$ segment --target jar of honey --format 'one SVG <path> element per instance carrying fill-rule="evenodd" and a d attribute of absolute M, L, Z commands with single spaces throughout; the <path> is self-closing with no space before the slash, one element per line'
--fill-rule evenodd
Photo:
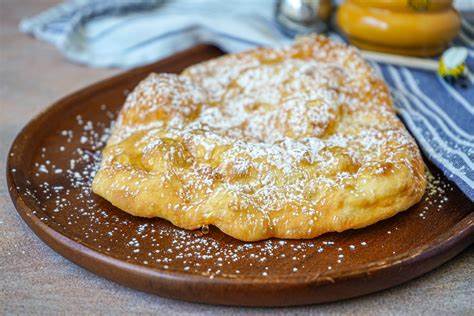
<path fill-rule="evenodd" d="M 348 38 L 351 43 L 363 49 L 406 55 L 419 56 L 433 56 L 442 52 L 453 38 L 458 34 L 461 24 L 460 16 L 452 5 L 453 0 L 348 0 L 339 7 L 337 14 L 337 23 L 341 30 Z"/>

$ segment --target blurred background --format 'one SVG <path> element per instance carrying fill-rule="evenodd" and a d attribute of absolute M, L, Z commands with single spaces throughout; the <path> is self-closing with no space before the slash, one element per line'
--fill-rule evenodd
<path fill-rule="evenodd" d="M 153 0 L 0 0 L 0 169 L 4 170 L 8 149 L 17 132 L 35 115 L 60 98 L 95 82 L 117 74 L 125 69 L 148 64 L 199 43 L 211 43 L 230 53 L 259 46 L 278 46 L 291 42 L 295 33 L 323 32 L 335 40 L 352 42 L 368 52 L 389 53 L 387 62 L 370 60 L 375 70 L 388 83 L 398 113 L 417 140 L 426 157 L 434 163 L 470 197 L 474 200 L 474 90 L 470 73 L 474 66 L 474 0 L 353 0 L 329 2 L 313 1 L 302 4 L 295 0 L 285 4 L 270 0 L 216 1 L 192 0 L 163 1 Z M 12 314 L 77 314 L 78 310 L 85 313 L 123 313 L 138 312 L 164 314 L 171 311 L 180 315 L 196 310 L 212 314 L 223 312 L 219 307 L 195 305 L 161 298 L 130 290 L 100 278 L 70 263 L 37 239 L 20 219 L 10 200 L 6 183 L 3 178 L 0 184 L 0 274 L 2 278 L 0 305 Z M 473 277 L 474 252 L 472 247 L 460 256 L 428 275 L 393 289 L 357 299 L 324 306 L 303 307 L 289 311 L 298 314 L 332 313 L 389 314 L 465 314 L 473 310 Z M 463 75 L 465 85 L 458 81 L 449 84 L 438 72 L 439 62 L 443 53 L 452 46 L 459 48 L 447 59 L 449 70 Z M 410 58 L 410 67 L 398 65 L 395 57 Z M 269 314 L 280 313 L 280 309 L 268 311 Z"/>
<path fill-rule="evenodd" d="M 200 43 L 212 43 L 227 52 L 235 52 L 258 46 L 277 46 L 290 42 L 294 35 L 306 33 L 324 33 L 338 40 L 346 40 L 364 49 L 396 54 L 427 57 L 439 55 L 456 39 L 460 45 L 472 46 L 473 24 L 469 21 L 474 14 L 474 0 L 349 0 L 345 1 L 317 0 L 253 0 L 230 1 L 208 0 L 69 0 L 30 17 L 25 17 L 20 24 L 21 31 L 52 44 L 71 61 L 93 67 L 113 67 L 128 68 L 150 63 L 178 51 Z"/>

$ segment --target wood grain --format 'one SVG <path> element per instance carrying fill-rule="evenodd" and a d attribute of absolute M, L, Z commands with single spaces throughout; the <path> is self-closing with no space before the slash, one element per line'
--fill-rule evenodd
<path fill-rule="evenodd" d="M 468 313 L 473 311 L 473 283 L 474 251 L 472 247 L 462 255 L 432 273 L 402 286 L 373 295 L 334 304 L 283 309 L 248 309 L 228 308 L 194 304 L 165 299 L 128 289 L 98 277 L 78 267 L 56 254 L 35 237 L 15 212 L 7 192 L 5 180 L 3 176 L 0 187 L 0 309 L 4 313 L 38 313 L 49 314 L 68 313 L 72 314 L 87 313 L 140 313 L 184 314 L 192 312 L 246 314 L 250 311 L 265 314 L 285 314 L 352 313 L 356 311 L 361 314 L 386 313 L 458 313 Z M 90 69 L 67 63 L 52 46 L 18 33 L 17 26 L 21 17 L 32 15 L 52 5 L 54 1 L 0 1 L 0 37 L 2 44 L 0 48 L 0 157 L 0 169 L 5 170 L 6 153 L 14 137 L 28 120 L 56 99 L 88 84 L 117 73 L 117 70 Z"/>

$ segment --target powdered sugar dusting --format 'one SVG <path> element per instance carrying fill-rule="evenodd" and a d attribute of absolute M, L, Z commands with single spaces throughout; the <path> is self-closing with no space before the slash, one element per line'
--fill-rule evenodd
<path fill-rule="evenodd" d="M 72 239 L 97 251 L 125 261 L 158 269 L 202 275 L 210 278 L 219 277 L 231 278 L 248 276 L 265 278 L 274 276 L 317 275 L 339 271 L 350 265 L 368 264 L 366 254 L 370 252 L 370 261 L 385 260 L 393 255 L 403 254 L 407 246 L 399 240 L 409 240 L 412 245 L 424 241 L 408 239 L 409 230 L 404 230 L 405 226 L 418 227 L 439 212 L 454 212 L 445 208 L 453 187 L 436 175 L 428 175 L 429 184 L 424 199 L 414 209 L 388 221 L 381 222 L 371 227 L 377 238 L 363 230 L 348 231 L 340 234 L 327 234 L 311 240 L 281 240 L 273 239 L 252 243 L 239 241 L 219 233 L 215 227 L 203 226 L 200 230 L 190 231 L 178 228 L 161 219 L 145 219 L 131 216 L 117 209 L 91 192 L 91 183 L 99 167 L 100 155 L 110 134 L 112 121 L 118 108 L 100 104 L 97 108 L 98 116 L 76 115 L 71 120 L 68 116 L 44 138 L 39 138 L 39 147 L 33 160 L 31 174 L 25 174 L 18 167 L 11 170 L 16 183 L 22 183 L 16 188 L 34 210 L 34 215 L 51 227 Z M 291 171 L 295 165 L 317 163 L 327 164 L 327 176 L 318 178 L 312 185 L 324 183 L 328 186 L 339 185 L 351 177 L 354 171 L 349 167 L 332 175 L 331 165 L 347 158 L 336 150 L 327 152 L 329 148 L 343 148 L 353 160 L 361 162 L 368 153 L 354 150 L 353 144 L 357 143 L 358 149 L 370 150 L 387 146 L 386 135 L 390 140 L 402 139 L 396 146 L 412 145 L 408 136 L 395 130 L 380 130 L 369 128 L 360 131 L 359 138 L 351 137 L 334 129 L 323 136 L 283 137 L 269 132 L 240 129 L 206 127 L 197 132 L 212 119 L 206 117 L 213 108 L 209 107 L 193 118 L 193 111 L 185 111 L 181 116 L 190 115 L 196 126 L 187 123 L 186 118 L 172 118 L 167 124 L 172 127 L 165 130 L 166 135 L 186 140 L 186 148 L 199 150 L 203 159 L 210 159 L 217 149 L 226 142 L 233 145 L 217 171 L 227 174 L 236 180 L 258 172 L 263 185 L 259 188 L 263 205 L 270 205 L 280 199 L 300 199 L 305 190 L 295 181 L 284 193 L 275 189 L 275 179 L 265 173 L 253 159 L 268 159 L 268 165 L 282 167 L 282 173 Z M 142 127 L 147 139 L 143 141 L 143 154 L 150 155 L 165 144 L 159 130 L 162 123 L 149 127 Z M 162 153 L 172 159 L 191 167 L 194 158 L 187 155 L 182 146 L 175 144 Z M 191 186 L 210 189 L 213 180 L 212 166 L 200 166 L 202 177 Z M 253 185 L 235 181 L 226 184 L 230 190 L 249 195 L 256 189 Z M 338 107 L 352 108 L 359 104 L 349 95 L 338 98 Z M 211 95 L 217 96 L 223 88 L 225 75 L 219 84 L 207 83 L 213 87 Z M 304 206 L 300 211 L 317 215 L 319 210 Z M 383 174 L 386 170 L 378 166 L 372 166 L 374 172 Z M 435 221 L 429 225 L 435 227 L 449 224 Z M 242 198 L 238 203 L 252 203 L 252 199 Z M 344 116 L 337 112 L 336 121 L 344 120 Z M 353 64 L 349 69 L 358 69 Z M 181 193 L 187 195 L 185 187 Z M 327 101 L 329 108 L 333 101 Z M 272 97 L 266 96 L 268 102 Z"/>
<path fill-rule="evenodd" d="M 333 231 L 350 220 L 327 207 L 328 196 L 341 204 L 345 194 L 369 200 L 373 198 L 366 188 L 368 182 L 398 173 L 408 183 L 394 187 L 390 193 L 377 193 L 379 198 L 404 190 L 403 186 L 413 186 L 405 196 L 420 197 L 424 189 L 422 164 L 416 144 L 395 116 L 386 86 L 354 50 L 323 38 L 306 38 L 289 47 L 278 50 L 263 49 L 216 59 L 190 67 L 180 75 L 152 74 L 130 94 L 113 130 L 96 183 L 95 192 L 114 202 L 113 197 L 120 195 L 146 199 L 155 186 L 171 187 L 175 183 L 181 183 L 179 189 L 159 193 L 160 199 L 169 200 L 169 204 L 147 208 L 130 200 L 122 206 L 125 211 L 146 216 L 164 216 L 182 227 L 195 227 L 192 221 L 219 226 L 213 208 L 229 209 L 256 223 L 248 237 L 238 236 L 246 240 L 264 239 L 272 236 L 299 238 L 316 236 L 324 231 L 319 231 L 317 221 L 332 222 L 325 231 Z M 107 178 L 120 176 L 121 171 L 123 179 L 107 185 Z M 291 223 L 297 218 L 306 225 L 298 225 Z M 237 227 L 228 227 L 227 232 L 237 231 Z M 145 205 L 155 205 L 155 201 L 146 201 Z M 286 217 L 286 212 L 291 212 L 292 218 Z M 273 236 L 270 231 L 281 231 Z"/>

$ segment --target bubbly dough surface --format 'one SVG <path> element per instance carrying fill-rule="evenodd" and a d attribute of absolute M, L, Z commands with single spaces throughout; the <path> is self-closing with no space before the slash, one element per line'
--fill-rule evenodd
<path fill-rule="evenodd" d="M 140 83 L 128 97 L 104 151 L 101 166 L 93 181 L 93 191 L 124 211 L 137 216 L 165 218 L 180 228 L 195 229 L 205 225 L 214 225 L 227 234 L 241 240 L 252 241 L 270 238 L 312 238 L 327 232 L 363 227 L 402 212 L 421 199 L 426 185 L 423 162 L 416 144 L 395 114 L 387 87 L 354 48 L 333 42 L 323 37 L 303 37 L 292 46 L 280 49 L 263 48 L 225 56 L 189 67 L 181 74 L 152 74 Z"/>

